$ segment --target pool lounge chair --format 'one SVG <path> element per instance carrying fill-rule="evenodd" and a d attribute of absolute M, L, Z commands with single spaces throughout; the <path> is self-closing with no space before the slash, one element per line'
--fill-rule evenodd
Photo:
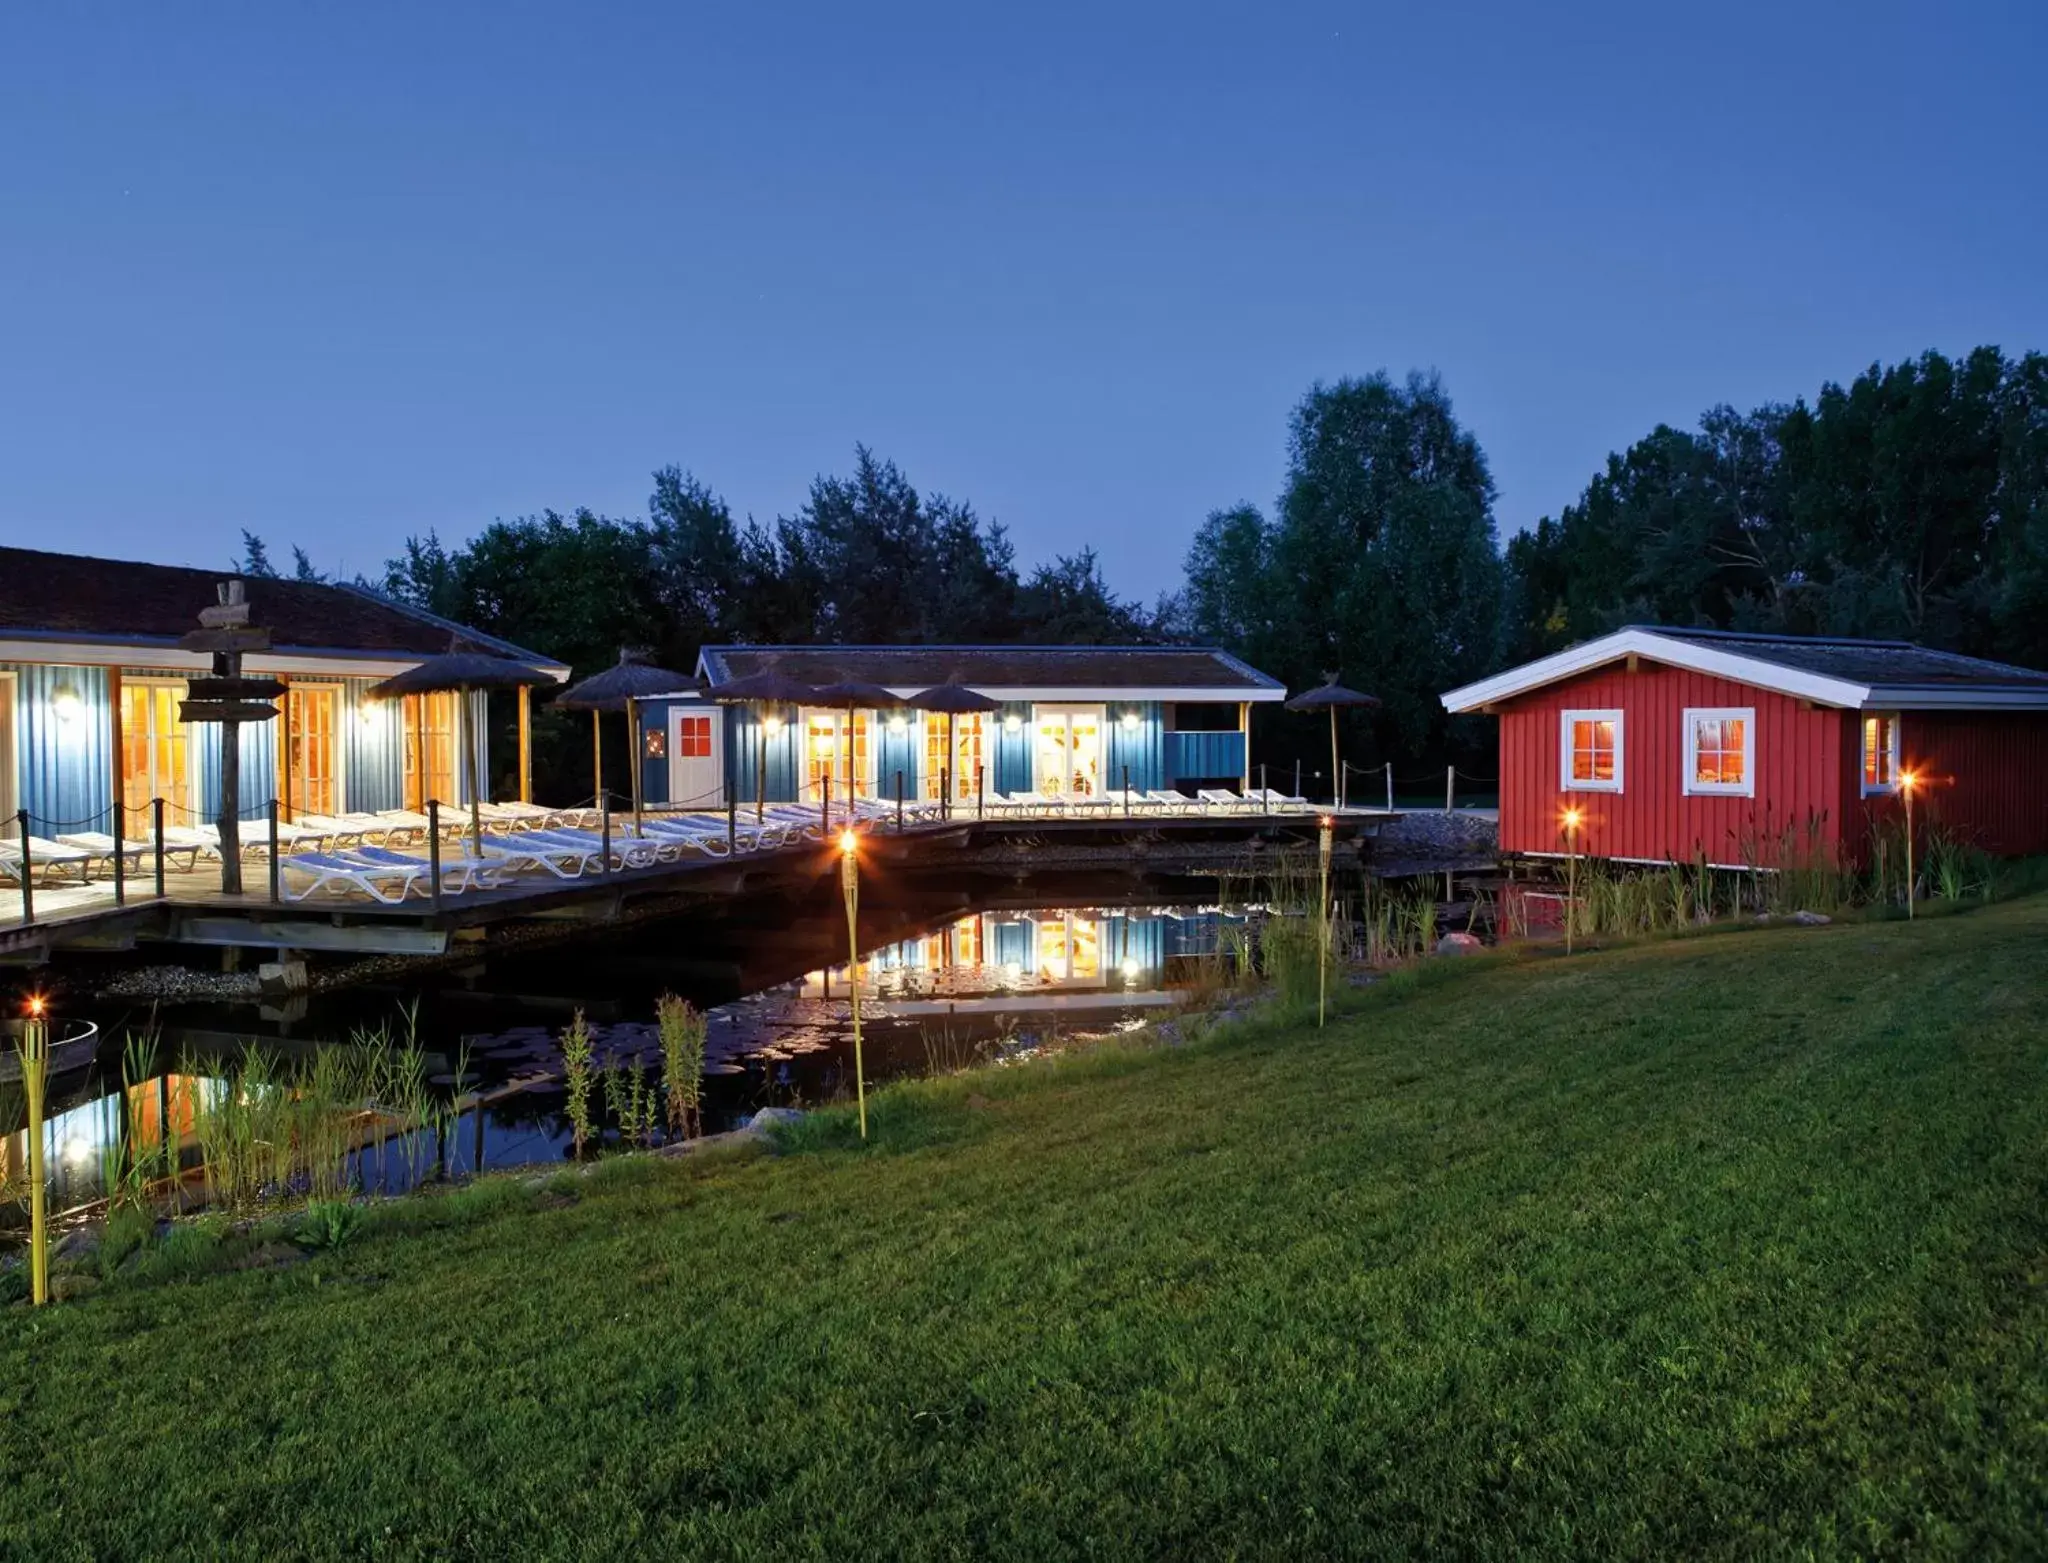
<path fill-rule="evenodd" d="M 503 865 L 490 858 L 472 855 L 464 851 L 444 851 L 439 858 L 440 883 L 443 894 L 459 894 L 472 889 L 494 887 L 503 873 Z M 374 867 L 401 869 L 409 866 L 427 869 L 428 876 L 425 882 L 431 894 L 433 861 L 387 847 L 360 845 L 338 851 L 331 855 L 365 862 Z"/>
<path fill-rule="evenodd" d="M 484 834 L 479 844 L 479 854 L 496 869 L 514 875 L 529 872 L 542 872 L 569 881 L 601 870 L 604 855 L 597 848 L 545 839 L 531 831 L 514 834 Z"/>
<path fill-rule="evenodd" d="M 1256 809 L 1257 805 L 1244 795 L 1220 789 L 1198 789 L 1196 796 L 1199 804 L 1206 808 L 1222 812 L 1241 813 Z"/>
<path fill-rule="evenodd" d="M 725 822 L 671 817 L 649 817 L 643 822 L 647 835 L 673 841 L 684 849 L 694 849 L 713 857 L 728 857 L 736 846 L 741 851 L 754 849 L 761 842 L 754 826 L 737 824 L 729 837 Z M 763 832 L 779 844 L 782 838 L 780 830 L 771 825 Z"/>
<path fill-rule="evenodd" d="M 327 840 L 322 832 L 280 820 L 276 828 L 280 854 L 289 854 L 301 848 L 316 849 Z M 241 820 L 238 835 L 240 853 L 245 856 L 266 854 L 269 848 L 270 825 L 267 819 Z M 213 823 L 180 828 L 189 834 L 182 839 L 195 840 L 208 856 L 221 857 L 222 841 L 218 826 Z M 167 826 L 166 839 L 171 840 L 171 831 Z"/>
<path fill-rule="evenodd" d="M 1112 789 L 1102 794 L 1102 800 L 1112 813 L 1120 815 L 1127 811 L 1134 813 L 1146 812 L 1152 807 L 1145 792 L 1138 789 Z"/>
<path fill-rule="evenodd" d="M 336 846 L 360 842 L 390 847 L 401 845 L 414 835 L 408 828 L 368 812 L 353 812 L 345 815 L 327 815 L 316 813 L 300 813 L 294 822 L 308 829 L 319 831 Z"/>
<path fill-rule="evenodd" d="M 125 838 L 120 844 L 120 854 L 126 860 L 130 876 L 153 872 L 156 845 L 154 837 Z M 55 839 L 60 843 L 88 851 L 111 865 L 117 844 L 111 834 L 98 832 L 68 833 Z M 167 826 L 164 853 L 168 866 L 184 871 L 195 871 L 201 848 L 197 843 L 175 840 Z M 185 860 L 181 865 L 176 861 L 180 856 Z"/>
<path fill-rule="evenodd" d="M 88 882 L 92 865 L 101 860 L 102 854 L 31 835 L 27 840 L 27 872 L 40 874 L 46 884 L 55 874 L 75 874 L 80 883 Z M 23 877 L 23 842 L 17 834 L 0 839 L 0 871 L 19 883 Z"/>
<path fill-rule="evenodd" d="M 1194 800 L 1176 790 L 1170 789 L 1150 789 L 1145 794 L 1146 799 L 1160 812 L 1179 814 L 1191 813 L 1197 806 Z"/>
<path fill-rule="evenodd" d="M 608 841 L 612 865 L 619 869 L 648 867 L 664 859 L 672 860 L 680 855 L 681 845 L 671 840 L 647 836 L 635 836 L 615 822 Z M 539 841 L 581 847 L 603 856 L 606 845 L 603 835 L 598 832 L 551 828 L 517 832 L 512 839 L 523 841 L 529 837 Z"/>
<path fill-rule="evenodd" d="M 343 855 L 311 851 L 279 855 L 285 900 L 304 901 L 323 895 L 342 896 L 354 890 L 384 904 L 397 905 L 416 889 L 426 893 L 429 871 L 427 863 L 410 860 L 404 865 L 374 863 Z"/>
<path fill-rule="evenodd" d="M 1262 810 L 1304 810 L 1312 807 L 1304 797 L 1284 794 L 1272 788 L 1256 788 L 1247 790 L 1244 797 Z"/>
<path fill-rule="evenodd" d="M 1064 815 L 1068 810 L 1066 799 L 1062 796 L 1045 794 L 1035 791 L 993 794 L 992 805 L 997 812 L 1019 814 L 1035 812 Z"/>

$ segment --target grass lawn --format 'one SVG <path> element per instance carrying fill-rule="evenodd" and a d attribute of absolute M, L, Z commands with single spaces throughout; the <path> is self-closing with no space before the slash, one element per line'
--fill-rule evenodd
<path fill-rule="evenodd" d="M 75 1305 L 0 1313 L 0 1555 L 44 1557 L 1322 1556 L 1424 1552 L 1476 1556 L 2043 1555 L 2048 1532 L 2048 897 L 1940 919 L 1712 936 L 1593 954 L 1449 962 L 1356 996 L 1326 1032 L 1269 1022 L 1199 1046 L 981 1074 L 883 1093 L 872 1149 L 845 1149 L 843 1120 L 810 1130 L 796 1152 L 744 1161 L 611 1163 L 564 1204 L 513 1181 L 433 1202 L 301 1267 L 107 1289 Z"/>

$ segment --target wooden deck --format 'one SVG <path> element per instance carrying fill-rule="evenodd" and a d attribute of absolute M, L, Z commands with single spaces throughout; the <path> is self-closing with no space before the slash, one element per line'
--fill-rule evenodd
<path fill-rule="evenodd" d="M 690 901 L 809 886 L 832 868 L 837 842 L 807 839 L 718 857 L 693 849 L 668 862 L 566 878 L 531 872 L 490 886 L 384 903 L 360 893 L 273 896 L 269 859 L 253 853 L 244 859 L 242 893 L 222 893 L 219 862 L 202 859 L 193 870 L 166 869 L 160 898 L 153 865 L 118 889 L 112 877 L 33 886 L 33 921 L 24 921 L 18 887 L 0 884 L 0 964 L 41 964 L 63 949 L 126 949 L 140 943 L 434 956 L 493 924 L 542 918 L 597 922 L 618 918 L 629 904 L 656 898 Z M 862 830 L 860 851 L 869 873 L 916 872 L 967 862 L 981 849 L 1024 841 L 1048 847 L 1118 844 L 1136 859 L 1158 843 L 1274 839 L 1313 841 L 1320 820 L 1328 815 L 1345 841 L 1369 837 L 1392 815 L 1382 810 L 1306 809 L 1264 811 L 1027 813 L 881 822 Z M 630 821 L 615 821 L 614 843 L 632 840 Z M 726 816 L 698 816 L 724 829 Z M 425 848 L 406 849 L 424 862 Z"/>

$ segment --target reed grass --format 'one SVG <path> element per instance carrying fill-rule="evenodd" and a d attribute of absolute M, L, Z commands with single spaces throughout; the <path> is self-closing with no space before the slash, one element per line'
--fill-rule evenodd
<path fill-rule="evenodd" d="M 593 1040 L 583 1012 L 579 1009 L 574 1013 L 571 1024 L 560 1034 L 559 1044 L 563 1070 L 566 1115 L 571 1126 L 573 1155 L 580 1160 L 590 1136 L 592 1124 L 590 1111 L 594 1050 Z"/>
<path fill-rule="evenodd" d="M 679 1139 L 691 1139 L 702 1134 L 701 1115 L 708 1020 L 704 1013 L 674 994 L 663 994 L 657 999 L 656 1014 L 662 1057 L 662 1090 L 670 1136 Z"/>

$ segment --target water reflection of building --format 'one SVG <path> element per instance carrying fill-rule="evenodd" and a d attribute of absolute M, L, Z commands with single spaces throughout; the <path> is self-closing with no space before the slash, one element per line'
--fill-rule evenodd
<path fill-rule="evenodd" d="M 44 1155 L 52 1203 L 60 1211 L 104 1196 L 107 1159 L 122 1142 L 123 1113 L 127 1114 L 127 1145 L 136 1154 L 151 1152 L 162 1143 L 167 1122 L 182 1146 L 194 1146 L 197 1114 L 202 1098 L 221 1089 L 221 1083 L 196 1076 L 165 1075 L 54 1109 L 44 1120 Z M 0 1136 L 0 1188 L 11 1187 L 27 1176 L 27 1130 L 22 1127 L 19 1101 L 13 1103 L 13 1131 Z"/>
<path fill-rule="evenodd" d="M 1167 986 L 1170 961 L 1215 950 L 1219 923 L 1233 920 L 1212 909 L 1072 908 L 980 912 L 868 953 L 861 961 L 863 983 L 881 995 L 958 997 L 1068 991 L 1149 991 Z M 805 997 L 826 997 L 844 990 L 845 967 L 810 974 L 802 984 Z"/>

